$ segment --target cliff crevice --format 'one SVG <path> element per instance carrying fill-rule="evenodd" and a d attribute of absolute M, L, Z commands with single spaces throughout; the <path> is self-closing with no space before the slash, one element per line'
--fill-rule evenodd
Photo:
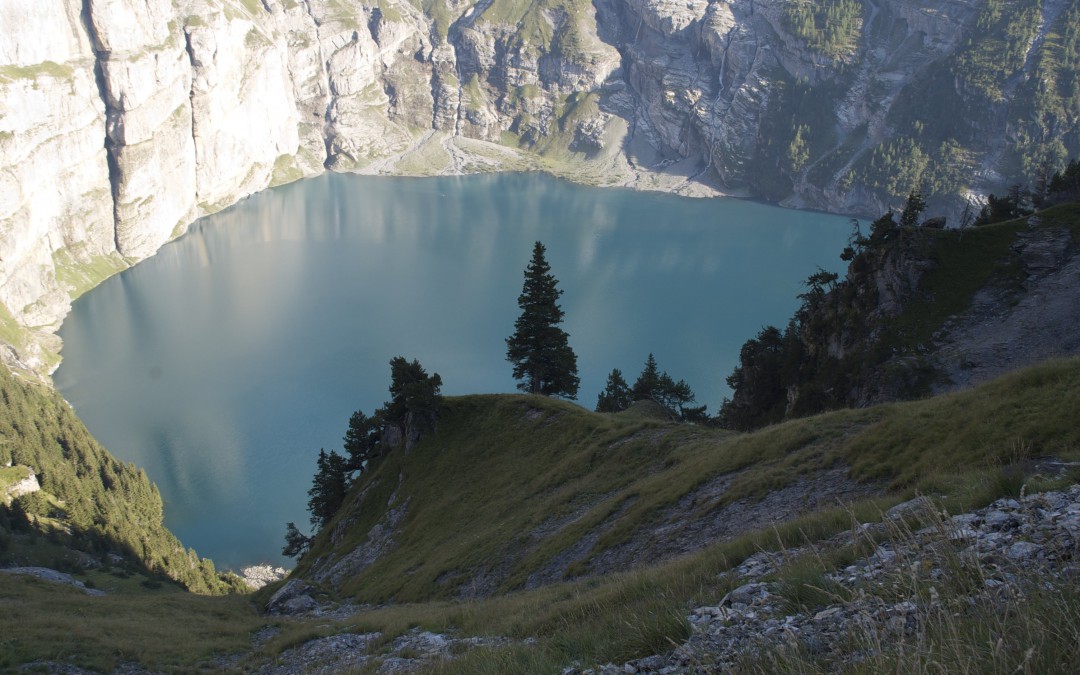
<path fill-rule="evenodd" d="M 195 219 L 262 189 L 328 170 L 421 175 L 536 168 L 584 182 L 701 194 L 738 193 L 797 207 L 875 215 L 898 203 L 912 187 L 922 186 L 936 212 L 954 210 L 970 199 L 1080 152 L 1080 130 L 1067 105 L 1080 8 L 1068 0 L 1001 5 L 990 0 L 926 0 L 796 3 L 785 0 L 594 0 L 433 2 L 424 11 L 403 0 L 262 0 L 68 0 L 54 4 L 0 0 L 0 193 L 0 302 L 6 309 L 17 362 L 43 373 L 56 365 L 43 343 L 66 313 L 72 298 L 104 277 L 151 254 Z"/>

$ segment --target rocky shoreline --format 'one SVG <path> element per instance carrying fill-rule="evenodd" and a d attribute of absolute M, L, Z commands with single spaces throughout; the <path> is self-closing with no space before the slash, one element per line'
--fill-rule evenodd
<path fill-rule="evenodd" d="M 269 564 L 261 564 L 241 568 L 239 575 L 246 585 L 253 590 L 258 590 L 270 584 L 281 581 L 288 577 L 291 571 L 279 566 L 273 566 Z"/>

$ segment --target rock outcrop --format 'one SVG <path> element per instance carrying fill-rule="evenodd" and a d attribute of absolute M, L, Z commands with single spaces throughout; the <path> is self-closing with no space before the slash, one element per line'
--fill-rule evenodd
<path fill-rule="evenodd" d="M 246 567 L 241 569 L 240 577 L 247 586 L 254 590 L 258 590 L 269 584 L 284 580 L 288 575 L 288 570 L 281 567 L 277 567 L 267 564 Z"/>
<path fill-rule="evenodd" d="M 1068 593 L 1075 584 L 1076 566 L 1073 559 L 1080 533 L 1080 485 L 1066 490 L 998 500 L 986 508 L 945 518 L 921 497 L 910 515 L 918 515 L 931 524 L 915 532 L 896 522 L 864 524 L 829 541 L 778 553 L 757 552 L 717 581 L 735 585 L 718 605 L 693 608 L 688 616 L 693 635 L 668 654 L 652 656 L 619 665 L 610 664 L 594 669 L 566 669 L 567 675 L 723 672 L 741 671 L 749 664 L 770 663 L 767 656 L 785 650 L 812 654 L 817 667 L 832 671 L 910 648 L 934 626 L 969 611 L 990 615 L 1025 609 L 1030 593 Z M 813 588 L 830 601 L 819 605 L 796 599 L 798 580 L 790 581 L 784 571 L 813 560 L 826 561 L 830 553 L 854 543 L 872 550 L 847 566 L 822 573 Z M 862 651 L 852 650 L 851 644 L 866 645 Z"/>
<path fill-rule="evenodd" d="M 46 3 L 0 0 L 0 305 L 0 321 L 19 336 L 2 352 L 6 362 L 42 373 L 56 366 L 54 332 L 73 298 L 105 277 L 153 253 L 197 217 L 223 208 L 260 189 L 329 170 L 406 174 L 460 173 L 505 168 L 539 168 L 591 183 L 713 194 L 716 189 L 835 211 L 877 214 L 914 184 L 932 182 L 942 198 L 995 187 L 1041 155 L 1056 161 L 1076 145 L 1075 121 L 1062 117 L 1050 131 L 1038 129 L 1023 89 L 1056 66 L 1042 56 L 1047 36 L 1080 20 L 1073 6 L 1058 0 L 987 16 L 985 0 L 865 0 L 837 31 L 801 32 L 788 0 L 628 0 L 434 3 L 426 14 L 403 0 L 68 0 Z M 1025 27 L 1017 57 L 985 74 L 969 40 L 1015 26 Z M 955 128 L 940 127 L 941 117 L 951 117 Z M 957 110 L 931 109 L 934 100 Z"/>
<path fill-rule="evenodd" d="M 28 467 L 22 466 L 12 467 L 9 469 L 14 472 L 20 469 L 24 471 L 24 477 L 14 480 L 0 488 L 0 503 L 6 506 L 10 505 L 13 500 L 23 495 L 34 493 L 39 491 L 41 487 L 36 475 L 33 470 Z"/>
<path fill-rule="evenodd" d="M 1051 358 L 1080 354 L 1080 338 L 1075 329 L 1080 319 L 1080 247 L 1069 228 L 1034 228 L 1029 231 L 1019 233 L 1012 249 L 1020 260 L 1014 286 L 992 285 L 978 291 L 968 312 L 951 318 L 935 337 L 940 346 L 931 356 L 932 367 L 943 375 L 933 388 L 935 394 L 970 387 L 1016 369 Z"/>
<path fill-rule="evenodd" d="M 452 661 L 477 649 L 491 649 L 511 644 L 510 639 L 498 637 L 461 637 L 430 632 L 414 628 L 390 640 L 381 633 L 341 633 L 311 640 L 283 651 L 273 663 L 252 671 L 261 675 L 287 675 L 298 672 L 313 672 L 336 673 L 368 670 L 381 673 L 400 673 L 421 672 Z"/>
<path fill-rule="evenodd" d="M 107 594 L 103 591 L 87 587 L 85 583 L 74 578 L 70 575 L 50 568 L 40 567 L 10 567 L 8 568 L 0 568 L 0 573 L 7 574 L 32 576 L 47 582 L 70 585 L 82 590 L 88 595 L 95 596 L 103 596 Z"/>

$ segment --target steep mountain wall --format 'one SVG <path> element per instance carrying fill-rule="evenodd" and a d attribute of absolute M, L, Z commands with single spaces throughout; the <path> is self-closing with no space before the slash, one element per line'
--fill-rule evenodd
<path fill-rule="evenodd" d="M 269 186 L 330 170 L 409 174 L 460 173 L 501 168 L 542 169 L 587 182 L 715 194 L 717 189 L 793 205 L 856 213 L 878 213 L 919 184 L 935 195 L 942 209 L 1079 150 L 1076 125 L 1079 0 L 830 0 L 813 4 L 781 0 L 536 0 L 462 0 L 67 0 L 48 3 L 0 0 L 0 305 L 0 327 L 5 361 L 41 372 L 55 365 L 55 329 L 75 296 L 110 274 L 152 254 L 195 219 Z"/>

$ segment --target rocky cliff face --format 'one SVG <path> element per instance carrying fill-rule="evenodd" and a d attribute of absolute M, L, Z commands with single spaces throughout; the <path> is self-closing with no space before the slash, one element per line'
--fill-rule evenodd
<path fill-rule="evenodd" d="M 1079 148 L 1069 75 L 1080 10 L 1074 0 L 1003 3 L 999 0 L 834 0 L 806 5 L 785 0 L 542 0 L 528 4 L 509 0 L 409 2 L 399 0 L 72 0 L 44 3 L 0 0 L 0 300 L 7 360 L 43 372 L 53 365 L 50 337 L 75 296 L 115 271 L 152 254 L 193 220 L 266 187 L 329 170 L 408 174 L 458 173 L 503 168 L 542 169 L 593 183 L 716 194 L 715 186 L 792 205 L 874 214 L 915 185 L 926 184 L 944 200 L 997 185 L 1040 157 L 1052 162 Z M 1036 80 L 1044 83 L 1039 116 L 1015 104 Z M 1005 61 L 978 49 L 982 37 L 1003 40 Z M 957 178 L 963 170 L 980 176 L 975 183 Z"/>

